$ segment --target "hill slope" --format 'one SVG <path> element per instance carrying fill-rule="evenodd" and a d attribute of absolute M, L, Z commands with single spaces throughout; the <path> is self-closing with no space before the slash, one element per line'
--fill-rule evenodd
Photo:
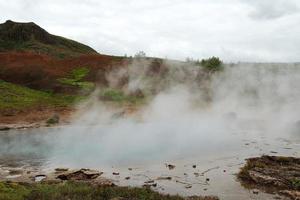
<path fill-rule="evenodd" d="M 38 53 L 52 55 L 60 58 L 76 56 L 86 54 L 98 54 L 95 50 L 88 46 L 75 41 L 51 34 L 46 31 L 39 26 L 32 22 L 26 23 L 12 22 L 14 21 L 7 20 L 6 22 L 0 25 L 0 52 L 9 51 L 30 51 Z"/>

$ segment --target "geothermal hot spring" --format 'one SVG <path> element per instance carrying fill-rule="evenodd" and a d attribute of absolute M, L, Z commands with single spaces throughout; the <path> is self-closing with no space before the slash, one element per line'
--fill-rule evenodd
<path fill-rule="evenodd" d="M 255 194 L 241 186 L 235 175 L 244 164 L 246 158 L 265 154 L 300 157 L 300 69 L 298 65 L 290 64 L 269 64 L 241 65 L 226 66 L 223 71 L 213 76 L 209 84 L 209 89 L 203 92 L 203 88 L 194 86 L 193 67 L 182 70 L 178 67 L 164 77 L 165 85 L 147 104 L 142 106 L 134 113 L 126 115 L 120 115 L 120 109 L 106 104 L 100 101 L 93 94 L 88 104 L 79 108 L 79 112 L 69 125 L 58 127 L 9 131 L 0 133 L 0 163 L 2 170 L 8 167 L 21 168 L 31 168 L 42 171 L 52 170 L 57 167 L 84 168 L 97 169 L 104 172 L 103 176 L 111 178 L 119 185 L 141 186 L 145 181 L 162 176 L 171 176 L 173 180 L 160 180 L 155 190 L 165 193 L 188 195 L 216 195 L 223 199 L 269 199 L 271 195 L 262 192 Z M 150 83 L 132 73 L 130 88 L 138 85 L 144 89 L 148 88 Z M 172 171 L 167 168 L 165 164 L 171 164 L 177 166 Z M 111 172 L 119 172 L 119 176 L 114 176 Z M 207 95 L 211 98 L 203 103 Z M 126 176 L 130 176 L 131 180 L 124 180 Z M 154 80 L 159 85 L 161 81 Z M 185 186 L 192 185 L 191 189 Z"/>

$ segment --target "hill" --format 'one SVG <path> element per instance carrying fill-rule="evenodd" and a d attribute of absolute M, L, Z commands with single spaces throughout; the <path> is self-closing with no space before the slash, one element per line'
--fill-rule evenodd
<path fill-rule="evenodd" d="M 88 54 L 98 54 L 95 50 L 88 46 L 72 40 L 59 36 L 53 35 L 49 33 L 45 30 L 36 24 L 32 22 L 26 23 L 15 22 L 8 20 L 4 23 L 0 24 L 0 52 L 11 51 L 29 51 L 34 52 L 40 54 L 46 54 L 60 58 L 70 57 Z"/>

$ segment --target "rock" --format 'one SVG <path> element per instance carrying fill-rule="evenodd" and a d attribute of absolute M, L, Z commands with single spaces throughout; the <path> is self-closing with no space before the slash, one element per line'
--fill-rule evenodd
<path fill-rule="evenodd" d="M 199 177 L 201 175 L 197 172 L 196 172 L 193 174 L 197 177 Z"/>
<path fill-rule="evenodd" d="M 129 171 L 132 171 L 132 168 L 128 168 Z"/>
<path fill-rule="evenodd" d="M 118 172 L 114 172 L 111 174 L 116 175 L 120 175 L 120 173 Z"/>
<path fill-rule="evenodd" d="M 292 199 L 296 200 L 300 200 L 300 191 L 290 190 L 283 190 L 279 192 L 279 193 L 287 196 L 291 198 Z"/>
<path fill-rule="evenodd" d="M 0 131 L 6 131 L 12 129 L 8 126 L 0 126 Z"/>
<path fill-rule="evenodd" d="M 192 188 L 192 185 L 186 185 L 185 188 L 188 189 Z"/>
<path fill-rule="evenodd" d="M 64 172 L 68 171 L 70 169 L 66 168 L 56 168 L 55 170 L 57 173 Z"/>
<path fill-rule="evenodd" d="M 94 179 L 103 174 L 103 172 L 99 172 L 95 170 L 83 169 L 81 169 L 76 171 L 63 173 L 57 176 L 58 179 L 65 180 L 89 180 Z"/>
<path fill-rule="evenodd" d="M 259 190 L 255 189 L 251 192 L 254 194 L 258 194 L 259 192 Z"/>
<path fill-rule="evenodd" d="M 191 166 L 194 168 L 196 168 L 196 165 Z"/>
<path fill-rule="evenodd" d="M 157 187 L 157 183 L 155 183 L 150 186 L 154 187 Z"/>
<path fill-rule="evenodd" d="M 173 170 L 176 166 L 171 164 L 165 164 L 168 169 L 169 167 L 169 170 Z"/>
<path fill-rule="evenodd" d="M 143 182 L 146 183 L 142 186 L 145 187 L 152 187 L 150 186 L 154 187 L 157 187 L 157 183 L 154 182 L 154 180 L 151 180 Z"/>
<path fill-rule="evenodd" d="M 146 181 L 143 183 L 148 184 L 154 183 L 154 180 L 148 180 L 150 181 Z"/>
<path fill-rule="evenodd" d="M 209 181 L 211 180 L 208 178 L 206 178 L 207 183 Z"/>
<path fill-rule="evenodd" d="M 129 180 L 131 178 L 129 177 L 125 177 L 125 180 Z"/>
<path fill-rule="evenodd" d="M 54 114 L 53 116 L 49 118 L 46 122 L 48 125 L 51 125 L 59 123 L 60 118 L 58 114 Z"/>
<path fill-rule="evenodd" d="M 163 177 L 159 177 L 155 180 L 172 180 L 172 177 L 167 176 L 165 177 L 161 176 Z"/>
<path fill-rule="evenodd" d="M 154 182 L 154 180 L 148 180 L 150 181 L 145 181 L 143 187 L 157 187 L 157 183 Z"/>
<path fill-rule="evenodd" d="M 42 174 L 38 175 L 37 174 L 34 178 L 35 183 L 36 182 L 40 182 L 47 178 L 47 176 Z"/>

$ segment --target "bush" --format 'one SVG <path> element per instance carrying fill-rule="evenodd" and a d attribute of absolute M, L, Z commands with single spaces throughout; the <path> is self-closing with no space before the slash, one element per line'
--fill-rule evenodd
<path fill-rule="evenodd" d="M 210 71 L 218 71 L 222 69 L 222 62 L 218 57 L 214 57 L 213 55 L 213 57 L 206 59 L 202 59 L 200 63 L 200 65 L 204 67 L 206 69 Z"/>

